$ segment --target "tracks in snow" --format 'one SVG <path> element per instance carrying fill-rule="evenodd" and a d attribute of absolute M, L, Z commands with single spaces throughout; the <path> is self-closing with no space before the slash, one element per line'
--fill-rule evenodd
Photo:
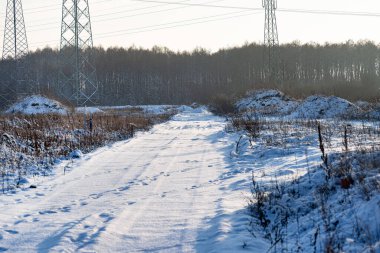
<path fill-rule="evenodd" d="M 140 134 L 137 138 L 101 150 L 87 156 L 68 175 L 58 177 L 41 185 L 37 191 L 30 190 L 17 194 L 12 200 L 4 202 L 0 216 L 0 251 L 23 252 L 151 252 L 165 251 L 174 252 L 193 252 L 200 248 L 198 244 L 210 239 L 199 235 L 209 221 L 217 212 L 218 201 L 223 195 L 219 185 L 219 179 L 226 166 L 224 151 L 226 143 L 217 139 L 225 127 L 223 120 L 206 112 L 198 113 L 187 112 L 177 116 L 171 121 L 157 126 L 149 133 Z"/>

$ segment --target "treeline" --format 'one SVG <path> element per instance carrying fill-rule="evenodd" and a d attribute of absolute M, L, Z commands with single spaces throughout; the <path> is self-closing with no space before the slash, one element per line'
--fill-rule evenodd
<path fill-rule="evenodd" d="M 264 45 L 254 44 L 247 44 L 243 46 L 225 49 L 212 53 L 202 49 L 197 49 L 191 52 L 174 52 L 165 48 L 155 47 L 150 50 L 132 47 L 127 49 L 123 48 L 93 48 L 92 56 L 96 66 L 99 85 L 99 104 L 106 105 L 147 104 L 179 104 L 196 102 L 207 103 L 219 94 L 234 96 L 241 94 L 250 89 L 261 88 L 278 88 L 290 95 L 297 97 L 303 97 L 317 93 L 340 96 L 352 100 L 364 99 L 373 100 L 380 98 L 380 47 L 372 42 L 366 41 L 355 43 L 349 41 L 343 44 L 306 44 L 294 43 L 281 45 L 279 49 L 280 61 L 277 73 L 280 78 L 278 82 L 272 83 L 268 82 L 266 76 L 267 71 L 264 54 L 265 50 Z M 59 68 L 58 61 L 59 51 L 54 49 L 47 48 L 30 53 L 27 57 L 30 81 L 22 83 L 27 91 L 31 85 L 46 93 L 53 94 L 57 93 L 58 73 Z M 0 66 L 0 82 L 7 82 L 7 74 L 12 66 L 9 61 L 1 61 Z"/>

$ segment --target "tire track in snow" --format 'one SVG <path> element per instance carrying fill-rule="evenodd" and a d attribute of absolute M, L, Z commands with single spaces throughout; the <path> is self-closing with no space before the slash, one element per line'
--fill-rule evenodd
<path fill-rule="evenodd" d="M 38 201 L 28 200 L 21 204 L 9 205 L 5 218 L 0 215 L 0 225 L 8 225 L 7 230 L 13 230 L 18 233 L 7 233 L 6 240 L 0 240 L 0 246 L 13 252 L 56 251 L 70 252 L 83 251 L 111 252 L 168 251 L 194 252 L 198 233 L 205 216 L 214 216 L 215 203 L 209 199 L 219 195 L 217 187 L 207 188 L 211 182 L 219 177 L 224 157 L 210 137 L 224 128 L 224 123 L 216 117 L 205 114 L 186 114 L 176 120 L 157 126 L 148 134 L 143 134 L 128 142 L 97 152 L 87 160 L 77 163 L 77 167 L 65 176 L 56 178 L 53 182 L 46 183 L 45 188 L 52 187 L 53 192 L 40 197 Z M 217 168 L 208 165 L 216 161 L 221 165 Z"/>

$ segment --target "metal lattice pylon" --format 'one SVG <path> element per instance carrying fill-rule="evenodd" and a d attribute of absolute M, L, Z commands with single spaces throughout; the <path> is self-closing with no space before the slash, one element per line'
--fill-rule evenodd
<path fill-rule="evenodd" d="M 91 59 L 91 53 L 93 45 L 91 22 L 88 0 L 63 0 L 62 15 L 61 37 L 60 50 L 60 66 L 59 83 L 61 95 L 67 100 L 79 106 L 94 104 L 97 99 L 98 84 L 96 74 L 96 69 Z"/>
<path fill-rule="evenodd" d="M 265 19 L 264 36 L 265 54 L 265 58 L 267 69 L 267 73 L 266 77 L 267 81 L 273 82 L 278 81 L 279 75 L 278 73 L 279 69 L 279 42 L 278 35 L 276 14 L 277 4 L 277 0 L 263 0 L 262 4 L 265 9 Z"/>
<path fill-rule="evenodd" d="M 28 53 L 28 44 L 23 13 L 22 2 L 21 0 L 8 0 L 7 3 L 3 47 L 3 52 L 2 59 L 9 61 L 9 72 L 5 73 L 10 77 L 2 83 L 0 95 L 1 97 L 1 104 L 3 105 L 13 101 L 13 100 L 17 99 L 17 96 L 27 92 L 29 87 L 25 86 L 25 82 L 27 81 L 26 74 L 26 68 L 25 57 Z"/>

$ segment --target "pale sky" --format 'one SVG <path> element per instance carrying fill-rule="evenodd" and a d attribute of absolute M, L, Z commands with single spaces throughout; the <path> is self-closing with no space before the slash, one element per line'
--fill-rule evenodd
<path fill-rule="evenodd" d="M 263 42 L 264 10 L 246 10 L 165 4 L 136 2 L 131 0 L 89 0 L 91 13 L 94 42 L 96 46 L 101 45 L 105 47 L 116 46 L 128 47 L 134 45 L 138 47 L 150 48 L 155 45 L 165 46 L 175 51 L 180 50 L 191 50 L 197 47 L 202 47 L 212 51 L 231 46 L 238 46 L 248 42 Z M 296 40 L 303 42 L 344 42 L 350 39 L 355 41 L 367 39 L 380 44 L 380 0 L 278 0 L 277 18 L 280 44 Z M 60 36 L 61 6 L 63 0 L 23 0 L 24 13 L 30 50 L 47 45 L 58 48 Z M 158 0 L 156 1 L 195 3 L 256 8 L 261 8 L 261 0 Z M 339 11 L 350 12 L 362 12 L 379 14 L 377 17 L 369 16 L 335 15 L 283 12 L 286 9 Z M 0 14 L 1 38 L 3 37 L 6 1 L 2 1 Z M 2 46 L 2 38 L 0 44 Z"/>

